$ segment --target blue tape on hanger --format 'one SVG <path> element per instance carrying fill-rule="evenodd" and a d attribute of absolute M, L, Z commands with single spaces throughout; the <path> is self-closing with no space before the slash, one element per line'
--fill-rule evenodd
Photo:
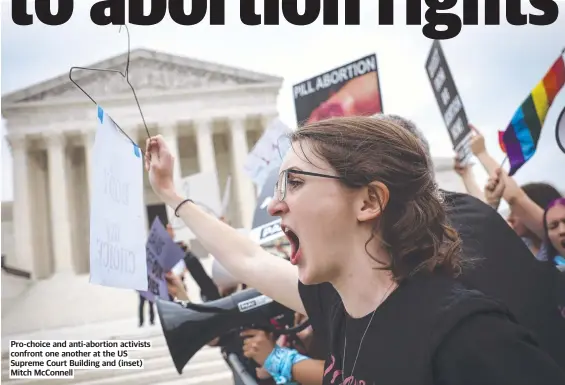
<path fill-rule="evenodd" d="M 100 121 L 100 123 L 103 123 L 104 112 L 102 108 L 103 107 L 98 106 L 98 117 Z"/>
<path fill-rule="evenodd" d="M 135 156 L 139 158 L 141 157 L 141 153 L 139 148 L 138 146 L 134 144 L 133 147 L 134 145 L 134 154 L 137 155 Z"/>

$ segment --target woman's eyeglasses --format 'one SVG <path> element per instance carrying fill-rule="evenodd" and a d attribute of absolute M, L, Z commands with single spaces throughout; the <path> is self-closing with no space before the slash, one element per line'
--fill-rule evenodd
<path fill-rule="evenodd" d="M 288 182 L 288 176 L 290 173 L 294 174 L 311 176 L 327 178 L 334 179 L 342 179 L 342 177 L 338 176 L 316 173 L 290 169 L 286 169 L 281 172 L 278 179 L 274 189 L 274 197 L 280 201 L 284 201 L 286 194 Z"/>

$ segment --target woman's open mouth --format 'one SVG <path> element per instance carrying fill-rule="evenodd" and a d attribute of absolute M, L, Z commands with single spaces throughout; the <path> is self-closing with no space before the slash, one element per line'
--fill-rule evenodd
<path fill-rule="evenodd" d="M 299 239 L 295 232 L 287 226 L 283 225 L 281 227 L 283 231 L 287 237 L 291 245 L 291 252 L 290 261 L 294 266 L 298 263 L 301 256 L 300 243 Z"/>

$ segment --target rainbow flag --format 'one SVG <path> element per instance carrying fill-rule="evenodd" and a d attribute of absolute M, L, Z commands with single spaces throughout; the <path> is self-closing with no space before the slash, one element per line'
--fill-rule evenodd
<path fill-rule="evenodd" d="M 506 154 L 506 150 L 503 137 L 504 135 L 504 131 L 498 131 L 498 136 L 499 146 L 502 151 L 502 152 Z"/>
<path fill-rule="evenodd" d="M 499 144 L 503 150 L 507 155 L 510 162 L 510 168 L 509 175 L 512 175 L 533 156 L 536 150 L 542 127 L 549 109 L 556 96 L 565 84 L 565 60 L 562 54 L 551 67 L 544 77 L 536 86 L 515 113 L 508 126 L 503 133 Z"/>

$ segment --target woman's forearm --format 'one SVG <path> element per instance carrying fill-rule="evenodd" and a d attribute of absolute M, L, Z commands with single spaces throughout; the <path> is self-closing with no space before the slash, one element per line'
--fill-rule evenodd
<path fill-rule="evenodd" d="M 292 374 L 294 381 L 302 385 L 321 385 L 323 380 L 324 365 L 324 361 L 320 360 L 309 359 L 298 362 L 292 368 Z"/>
<path fill-rule="evenodd" d="M 178 212 L 179 216 L 208 252 L 214 256 L 230 273 L 240 279 L 242 278 L 236 273 L 241 269 L 243 272 L 246 261 L 265 253 L 261 247 L 235 229 L 202 210 L 199 206 L 190 202 L 186 202 L 180 208 Z M 185 199 L 177 195 L 172 195 L 166 198 L 165 203 L 174 210 Z"/>
<path fill-rule="evenodd" d="M 488 174 L 488 175 L 492 175 L 495 171 L 495 170 L 501 166 L 487 151 L 481 153 L 476 155 L 477 158 L 485 170 Z"/>
<path fill-rule="evenodd" d="M 511 205 L 513 201 L 520 195 L 521 189 L 514 179 L 506 174 L 503 170 L 505 186 L 503 193 L 502 198 Z M 501 167 L 491 155 L 486 152 L 477 155 L 477 157 L 489 175 L 493 175 L 497 169 Z"/>
<path fill-rule="evenodd" d="M 522 189 L 519 189 L 519 192 L 508 201 L 514 215 L 519 218 L 528 229 L 538 236 L 542 240 L 546 238 L 545 230 L 543 222 L 544 210 L 528 197 Z"/>
<path fill-rule="evenodd" d="M 504 180 L 505 186 L 502 197 L 509 205 L 512 209 L 513 213 L 521 219 L 526 227 L 542 239 L 545 237 L 545 231 L 543 225 L 543 215 L 544 209 L 540 207 L 528 197 L 524 191 L 516 182 L 514 178 L 510 176 L 503 170 L 501 176 Z M 492 175 L 495 171 L 500 166 L 488 153 L 484 153 L 477 155 L 477 157 L 487 172 Z"/>
<path fill-rule="evenodd" d="M 463 176 L 462 179 L 468 194 L 482 201 L 486 201 L 485 196 L 483 192 L 480 188 L 473 174 L 469 169 L 469 173 Z"/>
<path fill-rule="evenodd" d="M 232 275 L 238 280 L 268 296 L 287 307 L 302 314 L 306 313 L 298 291 L 298 273 L 296 267 L 281 258 L 274 257 L 245 235 L 206 212 L 196 205 L 190 202 L 185 202 L 178 210 L 179 216 L 207 251 Z M 174 210 L 184 199 L 175 194 L 170 194 L 162 199 L 166 204 Z"/>

